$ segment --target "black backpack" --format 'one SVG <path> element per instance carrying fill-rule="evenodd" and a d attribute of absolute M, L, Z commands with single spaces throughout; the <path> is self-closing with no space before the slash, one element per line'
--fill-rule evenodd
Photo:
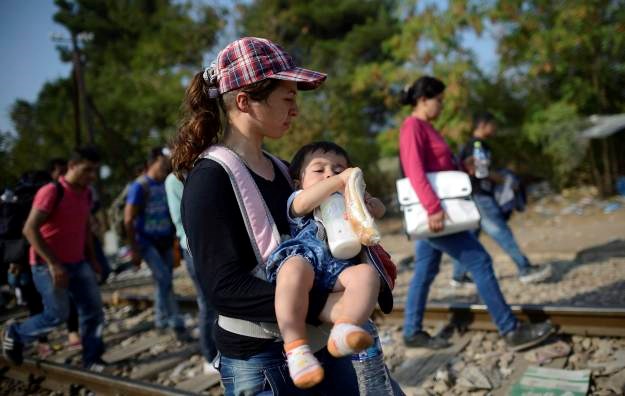
<path fill-rule="evenodd" d="M 39 189 L 50 182 L 50 177 L 44 177 L 44 172 L 30 172 L 22 176 L 13 190 L 14 196 L 12 200 L 0 202 L 0 263 L 3 269 L 11 263 L 24 264 L 28 263 L 28 250 L 29 246 L 28 242 L 22 233 L 23 228 L 30 212 L 35 195 Z M 53 208 L 56 208 L 62 199 L 65 191 L 59 181 L 52 181 L 56 189 L 56 196 Z"/>

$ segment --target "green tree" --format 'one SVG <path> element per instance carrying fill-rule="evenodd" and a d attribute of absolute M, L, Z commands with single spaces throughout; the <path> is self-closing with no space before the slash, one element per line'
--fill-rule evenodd
<path fill-rule="evenodd" d="M 363 85 L 358 75 L 364 69 L 383 61 L 388 55 L 382 44 L 398 30 L 397 19 L 388 11 L 396 9 L 396 1 L 346 0 L 331 2 L 320 0 L 304 1 L 260 0 L 240 6 L 242 34 L 269 38 L 281 44 L 301 65 L 328 73 L 328 79 L 322 88 L 315 92 L 302 94 L 299 100 L 300 114 L 291 130 L 289 138 L 268 145 L 278 154 L 288 158 L 303 144 L 319 139 L 332 140 L 348 149 L 355 163 L 366 168 L 373 167 L 378 154 L 375 136 L 390 114 L 378 89 L 378 81 L 370 80 L 368 84 Z"/>
<path fill-rule="evenodd" d="M 478 68 L 473 53 L 463 44 L 463 35 L 470 33 L 480 35 L 483 30 L 483 19 L 487 9 L 473 2 L 460 0 L 444 3 L 430 3 L 422 7 L 416 1 L 405 1 L 399 9 L 401 16 L 400 31 L 383 44 L 392 56 L 383 63 L 371 69 L 373 76 L 363 78 L 362 82 L 376 75 L 380 76 L 386 88 L 384 102 L 389 109 L 394 109 L 394 118 L 388 122 L 378 139 L 378 143 L 382 145 L 383 154 L 388 156 L 397 155 L 398 129 L 403 119 L 410 111 L 408 106 L 401 108 L 397 99 L 401 90 L 422 75 L 432 75 L 444 81 L 447 86 L 445 93 L 445 104 L 443 112 L 436 122 L 436 126 L 448 139 L 453 145 L 460 141 L 463 135 L 470 127 L 470 111 L 480 99 L 475 89 L 477 85 L 489 85 L 487 79 Z"/>
<path fill-rule="evenodd" d="M 185 86 L 191 75 L 201 69 L 204 54 L 211 49 L 221 25 L 221 10 L 198 3 L 163 0 L 120 1 L 110 0 L 55 0 L 58 10 L 53 18 L 74 34 L 91 33 L 92 39 L 82 44 L 83 64 L 87 92 L 95 127 L 95 143 L 102 149 L 105 160 L 112 168 L 111 193 L 115 193 L 121 184 L 132 178 L 132 169 L 144 160 L 148 146 L 165 144 L 176 129 Z M 66 155 L 73 146 L 74 136 L 72 99 L 73 85 L 70 77 L 45 85 L 34 104 L 20 101 L 13 106 L 12 117 L 17 133 L 13 151 L 16 167 L 21 171 L 27 166 L 39 165 L 52 155 Z M 67 62 L 71 59 L 70 48 L 59 47 L 61 58 Z"/>
<path fill-rule="evenodd" d="M 575 138 L 585 125 L 582 120 L 593 114 L 606 114 L 621 113 L 625 111 L 625 94 L 622 88 L 625 84 L 625 0 L 559 1 L 534 0 L 526 1 L 502 1 L 497 2 L 489 13 L 492 20 L 499 28 L 501 35 L 497 49 L 501 57 L 500 74 L 508 80 L 508 87 L 524 105 L 519 125 L 524 137 L 539 146 L 542 161 L 532 160 L 538 172 L 560 186 L 582 181 L 590 171 L 589 167 L 592 161 L 587 158 L 587 143 Z M 614 187 L 609 183 L 601 191 L 608 192 Z M 599 164 L 605 169 L 607 164 Z"/>

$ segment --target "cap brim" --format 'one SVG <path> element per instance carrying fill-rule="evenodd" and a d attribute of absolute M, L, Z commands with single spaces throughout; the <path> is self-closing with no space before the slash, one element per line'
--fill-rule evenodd
<path fill-rule="evenodd" d="M 318 88 L 327 78 L 326 74 L 303 68 L 297 67 L 290 70 L 277 73 L 270 76 L 270 78 L 296 82 L 299 90 L 310 90 Z"/>

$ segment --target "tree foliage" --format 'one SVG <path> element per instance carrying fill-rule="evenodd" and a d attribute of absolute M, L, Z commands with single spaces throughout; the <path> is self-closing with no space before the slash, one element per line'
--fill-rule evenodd
<path fill-rule="evenodd" d="M 301 65 L 328 73 L 328 80 L 321 89 L 299 95 L 300 114 L 286 139 L 267 143 L 271 151 L 288 159 L 303 144 L 320 139 L 332 140 L 346 147 L 357 165 L 366 168 L 368 183 L 392 191 L 392 176 L 378 174 L 377 159 L 397 155 L 398 126 L 411 109 L 400 107 L 397 98 L 401 89 L 423 74 L 435 75 L 447 84 L 444 110 L 436 124 L 454 148 L 470 133 L 472 112 L 487 109 L 497 115 L 501 133 L 492 143 L 502 165 L 511 165 L 526 175 L 549 179 L 559 186 L 575 182 L 587 147 L 574 138 L 588 115 L 625 112 L 625 0 L 556 1 L 538 0 L 449 0 L 445 2 L 406 0 L 255 0 L 236 3 L 236 13 L 228 13 L 239 35 L 264 36 L 281 44 Z M 114 184 L 128 179 L 149 145 L 162 144 L 176 128 L 184 86 L 191 74 L 200 69 L 204 53 L 217 54 L 216 36 L 223 26 L 225 11 L 202 4 L 168 0 L 56 0 L 59 11 L 54 18 L 72 33 L 93 33 L 93 39 L 83 44 L 85 79 L 94 113 L 96 143 L 103 148 L 113 170 Z M 42 164 L 48 157 L 66 154 L 74 142 L 72 98 L 74 86 L 70 77 L 45 84 L 35 102 L 16 101 L 11 114 L 17 135 L 0 134 L 0 156 L 9 166 L 2 172 L 14 176 L 27 168 Z M 478 67 L 481 54 L 471 51 L 471 41 L 485 35 L 495 38 L 499 63 L 489 71 Z M 72 53 L 60 47 L 60 56 L 68 62 Z"/>
<path fill-rule="evenodd" d="M 176 128 L 185 85 L 191 75 L 201 69 L 203 54 L 211 49 L 222 23 L 219 17 L 220 11 L 208 6 L 194 3 L 164 0 L 117 1 L 113 0 L 56 0 L 58 11 L 53 18 L 74 34 L 91 33 L 92 39 L 81 44 L 82 58 L 87 92 L 95 127 L 95 144 L 102 149 L 105 161 L 113 170 L 113 185 L 119 185 L 133 177 L 132 169 L 143 161 L 150 146 L 165 144 Z M 19 101 L 15 103 L 11 114 L 17 134 L 12 155 L 16 168 L 22 171 L 34 166 L 41 166 L 52 155 L 65 156 L 74 145 L 72 94 L 74 88 L 71 76 L 45 85 L 34 103 Z M 71 58 L 70 47 L 59 46 L 60 57 L 68 62 Z M 86 125 L 82 125 L 83 143 L 87 142 Z"/>
<path fill-rule="evenodd" d="M 394 0 L 375 1 L 371 0 L 342 0 L 329 3 L 322 0 L 298 0 L 292 1 L 260 0 L 240 7 L 242 35 L 267 37 L 283 45 L 300 65 L 328 73 L 328 79 L 322 88 L 314 92 L 301 94 L 299 101 L 300 114 L 288 138 L 269 145 L 274 151 L 289 159 L 299 147 L 313 140 L 332 140 L 348 149 L 355 163 L 365 167 L 373 164 L 378 154 L 375 136 L 390 114 L 383 102 L 384 98 L 375 80 L 364 86 L 360 83 L 362 71 L 382 62 L 388 55 L 381 44 L 398 31 L 398 22 L 389 11 L 398 6 Z"/>

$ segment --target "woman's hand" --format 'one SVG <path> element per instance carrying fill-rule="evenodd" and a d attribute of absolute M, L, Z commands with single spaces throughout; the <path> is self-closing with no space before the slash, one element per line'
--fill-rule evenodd
<path fill-rule="evenodd" d="M 445 214 L 443 210 L 440 210 L 440 211 L 428 216 L 428 225 L 431 232 L 436 233 L 441 232 L 444 228 L 444 222 Z"/>

